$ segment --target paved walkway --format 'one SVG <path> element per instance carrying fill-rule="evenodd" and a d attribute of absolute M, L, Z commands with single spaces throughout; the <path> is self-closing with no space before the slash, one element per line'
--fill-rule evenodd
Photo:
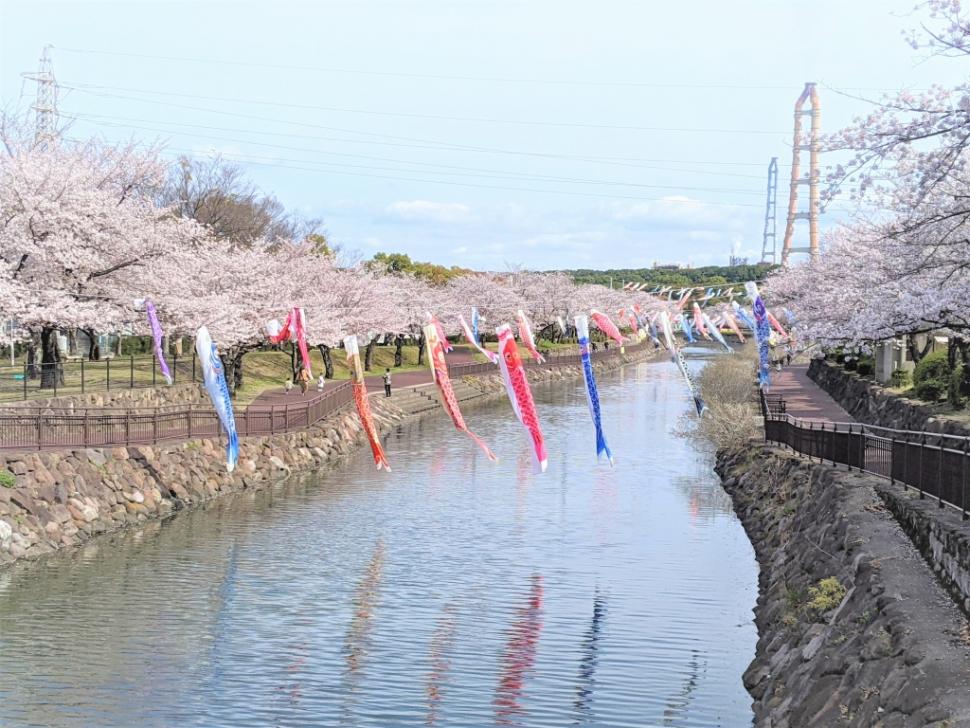
<path fill-rule="evenodd" d="M 774 395 L 780 395 L 785 401 L 787 413 L 798 418 L 829 422 L 852 422 L 856 421 L 841 406 L 807 376 L 808 365 L 793 365 L 782 368 L 781 373 L 772 369 L 770 393 Z"/>

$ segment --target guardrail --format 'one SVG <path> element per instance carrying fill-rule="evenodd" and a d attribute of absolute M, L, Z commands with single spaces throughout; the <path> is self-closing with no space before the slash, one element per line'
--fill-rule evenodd
<path fill-rule="evenodd" d="M 92 408 L 57 411 L 50 408 L 0 408 L 0 450 L 33 450 L 138 445 L 147 445 L 205 437 L 221 437 L 221 427 L 215 410 L 209 405 L 170 405 L 153 408 Z M 304 429 L 313 425 L 351 402 L 353 397 L 350 382 L 331 383 L 323 394 L 292 404 L 252 405 L 236 413 L 236 428 L 240 436 L 273 434 Z M 496 373 L 495 365 L 487 362 L 450 366 L 451 377 Z M 579 355 L 550 356 L 545 364 L 527 363 L 528 367 L 574 366 L 581 362 Z M 591 353 L 595 360 L 614 357 L 621 353 L 618 347 Z M 624 348 L 628 354 L 639 350 L 645 345 L 639 344 Z"/>
<path fill-rule="evenodd" d="M 939 506 L 950 505 L 960 510 L 964 520 L 968 520 L 968 471 L 970 467 L 970 438 L 930 432 L 897 430 L 859 423 L 835 423 L 797 419 L 784 411 L 784 401 L 761 396 L 761 403 L 766 441 L 778 443 L 809 457 L 869 473 L 901 483 L 918 491 L 921 499 L 928 495 L 938 500 Z"/>

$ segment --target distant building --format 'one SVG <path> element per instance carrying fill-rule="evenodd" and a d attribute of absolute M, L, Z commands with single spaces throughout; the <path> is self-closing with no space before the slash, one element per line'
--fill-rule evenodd
<path fill-rule="evenodd" d="M 733 267 L 742 266 L 748 265 L 748 261 L 747 257 L 741 257 L 733 255 L 729 255 L 729 267 Z"/>
<path fill-rule="evenodd" d="M 655 261 L 654 261 L 651 267 L 655 270 L 660 270 L 675 271 L 683 269 L 685 266 L 679 263 L 661 264 Z"/>

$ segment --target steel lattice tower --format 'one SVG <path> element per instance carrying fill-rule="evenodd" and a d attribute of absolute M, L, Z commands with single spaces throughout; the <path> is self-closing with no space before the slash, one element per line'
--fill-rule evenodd
<path fill-rule="evenodd" d="M 793 253 L 808 253 L 814 258 L 819 255 L 818 234 L 819 202 L 819 164 L 820 106 L 815 82 L 808 82 L 795 104 L 794 121 L 793 151 L 790 194 L 787 221 L 781 259 L 782 265 L 786 264 Z M 809 235 L 808 246 L 795 246 L 793 242 L 795 222 L 802 219 L 809 220 Z M 798 188 L 802 185 L 809 185 L 809 204 L 807 212 L 799 212 L 798 207 Z M 800 155 L 802 151 L 810 151 L 809 173 L 807 177 L 801 177 Z M 810 134 L 807 143 L 803 137 L 802 128 L 802 120 L 804 116 L 811 116 Z M 806 100 L 810 102 L 809 109 L 804 108 Z"/>
<path fill-rule="evenodd" d="M 53 73 L 52 62 L 50 56 L 50 46 L 45 46 L 39 64 L 38 73 L 23 74 L 26 79 L 36 81 L 37 89 L 35 101 L 31 107 L 35 114 L 35 139 L 38 145 L 45 146 L 57 138 L 57 99 L 58 87 Z"/>
<path fill-rule="evenodd" d="M 772 157 L 768 167 L 767 195 L 763 237 L 763 246 L 761 262 L 765 263 L 770 261 L 773 265 L 776 261 L 776 218 L 777 196 L 777 180 L 778 172 L 777 157 Z"/>

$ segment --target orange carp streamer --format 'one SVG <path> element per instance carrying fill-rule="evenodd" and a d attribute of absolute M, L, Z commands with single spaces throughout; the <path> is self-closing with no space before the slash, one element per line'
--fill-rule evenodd
<path fill-rule="evenodd" d="M 362 426 L 370 444 L 377 469 L 391 469 L 380 441 L 369 404 L 362 366 L 360 359 L 357 337 L 353 335 L 344 338 L 344 343 L 347 354 L 347 360 L 351 375 L 354 400 Z"/>

